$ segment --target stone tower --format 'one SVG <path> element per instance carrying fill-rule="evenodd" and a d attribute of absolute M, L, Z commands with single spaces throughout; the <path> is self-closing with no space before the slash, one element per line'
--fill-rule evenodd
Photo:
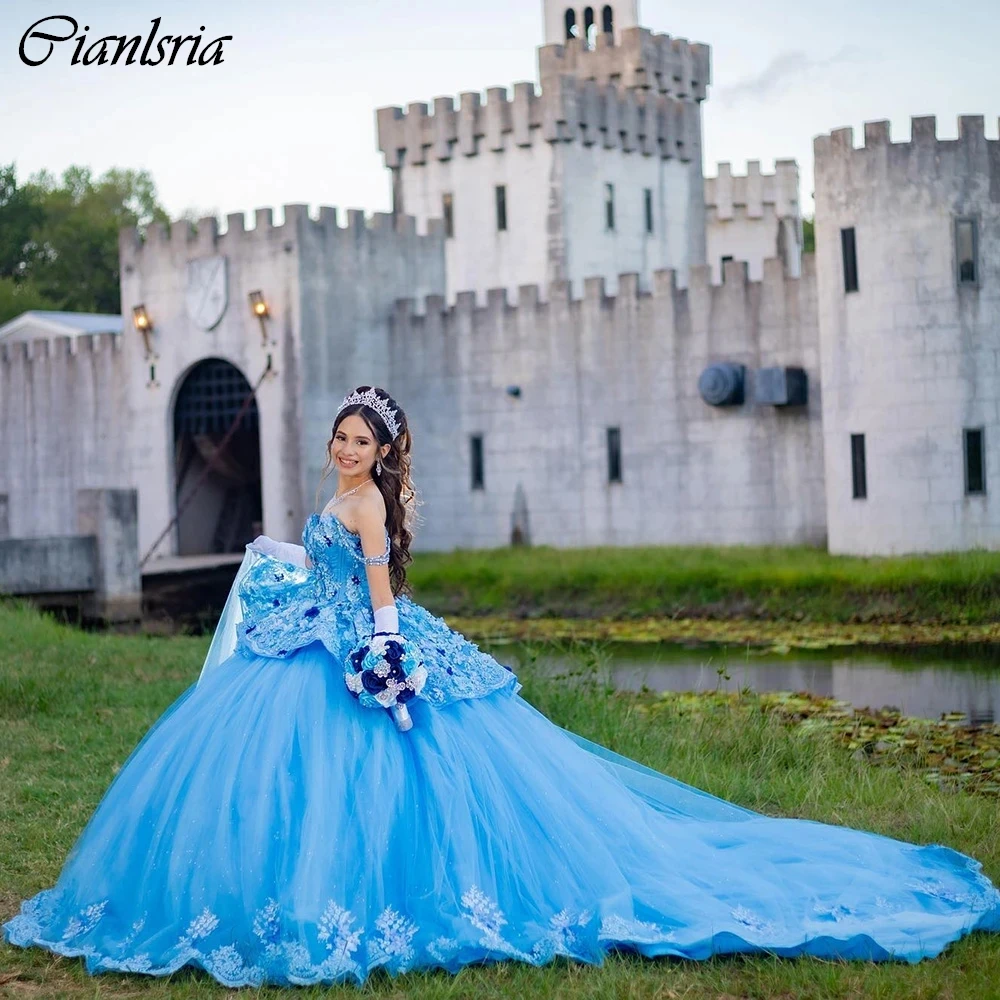
<path fill-rule="evenodd" d="M 1000 474 L 997 443 L 1000 438 L 1000 367 L 996 333 L 1000 325 L 1000 183 L 1000 141 L 987 140 L 982 116 L 961 116 L 956 139 L 937 139 L 934 117 L 913 118 L 909 142 L 891 142 L 888 121 L 867 122 L 862 145 L 856 148 L 850 127 L 815 139 L 817 278 L 823 395 L 822 404 L 829 546 L 831 552 L 869 554 L 995 547 L 1000 536 L 1000 491 L 991 486 Z"/>
<path fill-rule="evenodd" d="M 432 220 L 443 219 L 448 300 L 469 289 L 483 302 L 489 288 L 505 288 L 514 300 L 521 285 L 569 281 L 573 296 L 581 296 L 585 277 L 605 277 L 613 294 L 619 273 L 638 273 L 640 289 L 648 290 L 654 270 L 672 268 L 681 287 L 686 285 L 689 267 L 706 261 L 705 215 L 700 104 L 710 81 L 710 48 L 640 28 L 635 0 L 577 9 L 547 2 L 544 8 L 546 42 L 538 51 L 539 86 L 531 81 L 487 89 L 485 103 L 478 91 L 434 101 L 377 110 L 378 145 L 392 174 L 394 212 L 415 216 L 419 232 Z"/>
<path fill-rule="evenodd" d="M 543 0 L 545 44 L 563 44 L 573 38 L 585 39 L 592 47 L 598 35 L 610 34 L 620 43 L 622 30 L 639 26 L 638 0 L 616 0 L 610 3 L 591 5 L 579 4 L 571 0 Z"/>

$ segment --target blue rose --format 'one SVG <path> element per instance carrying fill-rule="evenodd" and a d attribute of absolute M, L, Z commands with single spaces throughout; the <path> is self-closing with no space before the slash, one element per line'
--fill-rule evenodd
<path fill-rule="evenodd" d="M 386 680 L 380 677 L 372 671 L 366 670 L 362 675 L 362 682 L 365 690 L 374 695 L 379 693 L 386 688 Z"/>

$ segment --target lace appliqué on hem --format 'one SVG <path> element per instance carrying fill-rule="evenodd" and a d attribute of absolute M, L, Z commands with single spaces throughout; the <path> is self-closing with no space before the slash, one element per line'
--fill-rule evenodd
<path fill-rule="evenodd" d="M 90 971 L 116 971 L 168 976 L 186 965 L 201 966 L 225 986 L 258 986 L 268 983 L 307 985 L 352 979 L 361 984 L 376 967 L 385 967 L 394 975 L 418 966 L 453 965 L 460 953 L 463 962 L 477 960 L 470 948 L 476 945 L 483 951 L 479 957 L 512 958 L 534 965 L 543 965 L 558 955 L 592 962 L 612 946 L 669 942 L 674 935 L 655 924 L 608 914 L 595 929 L 593 911 L 563 909 L 549 918 L 548 925 L 529 942 L 530 951 L 514 944 L 503 932 L 509 921 L 495 900 L 474 884 L 461 897 L 461 912 L 451 917 L 458 933 L 454 936 L 439 936 L 418 947 L 419 925 L 391 905 L 384 907 L 368 934 L 352 912 L 330 899 L 313 928 L 284 921 L 278 902 L 270 898 L 255 914 L 251 924 L 256 943 L 239 944 L 225 939 L 229 930 L 212 908 L 203 907 L 156 963 L 147 952 L 127 954 L 146 925 L 145 916 L 133 924 L 131 932 L 115 948 L 116 954 L 103 953 L 91 942 L 78 940 L 96 932 L 107 916 L 107 900 L 86 907 L 69 919 L 61 936 L 53 932 L 63 896 L 58 890 L 46 890 L 22 905 L 22 912 L 7 924 L 8 938 L 21 947 L 40 945 L 67 957 L 85 957 Z M 462 933 L 464 922 L 473 933 Z"/>

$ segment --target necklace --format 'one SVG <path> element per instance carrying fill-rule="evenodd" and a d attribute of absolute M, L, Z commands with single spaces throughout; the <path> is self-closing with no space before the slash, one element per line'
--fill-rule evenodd
<path fill-rule="evenodd" d="M 336 495 L 333 497 L 327 506 L 327 509 L 331 508 L 339 504 L 345 499 L 355 493 L 368 482 L 374 481 L 370 478 L 369 478 L 350 490 L 345 492 L 344 494 Z"/>

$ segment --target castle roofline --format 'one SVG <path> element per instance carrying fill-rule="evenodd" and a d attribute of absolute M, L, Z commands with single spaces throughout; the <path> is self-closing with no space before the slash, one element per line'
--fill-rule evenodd
<path fill-rule="evenodd" d="M 425 102 L 410 103 L 405 111 L 396 105 L 377 109 L 378 144 L 388 168 L 425 164 L 429 159 L 448 160 L 458 155 L 471 156 L 488 152 L 499 152 L 515 146 L 529 147 L 538 142 L 578 142 L 685 162 L 696 157 L 700 126 L 697 103 L 647 90 L 621 90 L 614 85 L 562 75 L 550 78 L 539 94 L 532 82 L 514 83 L 512 101 L 505 87 L 488 88 L 485 104 L 479 92 L 462 92 L 458 109 L 452 97 L 435 97 L 433 115 Z"/>
<path fill-rule="evenodd" d="M 793 159 L 777 159 L 775 163 L 775 172 L 770 174 L 761 173 L 760 160 L 748 160 L 746 175 L 733 175 L 730 162 L 724 161 L 717 163 L 717 177 L 706 177 L 704 183 L 706 208 L 714 209 L 716 220 L 726 220 L 734 217 L 734 207 L 744 209 L 746 218 L 762 218 L 764 205 L 773 205 L 778 216 L 795 216 L 799 214 L 799 172 L 797 162 Z"/>
<path fill-rule="evenodd" d="M 547 81 L 565 75 L 602 84 L 613 84 L 619 88 L 642 90 L 686 100 L 701 101 L 707 97 L 707 88 L 711 81 L 711 51 L 709 46 L 640 27 L 622 29 L 620 41 L 616 44 L 611 34 L 598 34 L 595 47 L 590 49 L 583 38 L 572 38 L 561 44 L 543 45 L 538 50 L 539 77 L 544 91 Z"/>

